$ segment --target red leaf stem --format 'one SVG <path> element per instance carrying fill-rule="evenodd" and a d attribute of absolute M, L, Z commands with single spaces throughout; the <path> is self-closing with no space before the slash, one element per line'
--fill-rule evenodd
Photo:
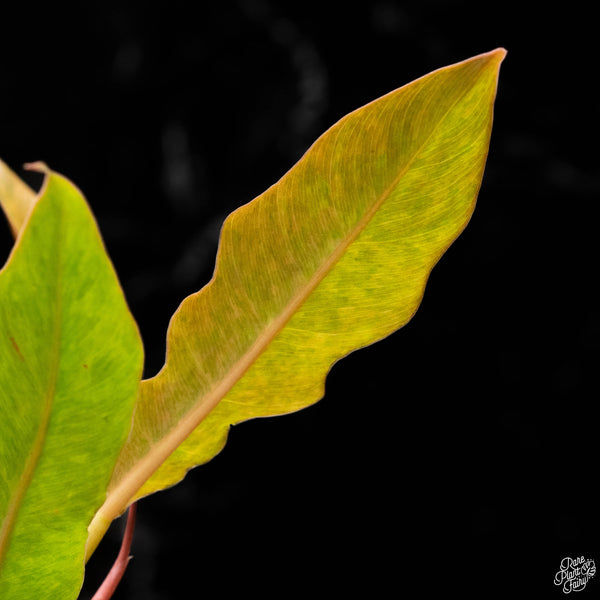
<path fill-rule="evenodd" d="M 92 600 L 110 600 L 124 574 L 130 559 L 133 558 L 129 554 L 131 546 L 135 524 L 137 503 L 134 503 L 129 506 L 126 526 L 120 550 L 118 555 L 111 569 L 105 579 L 92 598 Z"/>

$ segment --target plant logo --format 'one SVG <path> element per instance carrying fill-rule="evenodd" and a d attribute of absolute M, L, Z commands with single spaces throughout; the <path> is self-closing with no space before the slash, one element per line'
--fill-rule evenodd
<path fill-rule="evenodd" d="M 596 573 L 596 567 L 593 559 L 587 559 L 583 556 L 575 558 L 567 557 L 563 558 L 560 564 L 560 568 L 557 572 L 554 578 L 554 584 L 562 587 L 563 592 L 567 594 L 573 591 L 582 591 L 586 586 L 589 581 Z"/>

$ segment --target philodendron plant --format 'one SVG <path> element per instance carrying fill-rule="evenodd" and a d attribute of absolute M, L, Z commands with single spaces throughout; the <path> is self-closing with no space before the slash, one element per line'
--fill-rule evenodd
<path fill-rule="evenodd" d="M 213 458 L 224 446 L 230 425 L 256 417 L 290 413 L 320 400 L 331 364 L 351 352 L 383 338 L 406 324 L 418 308 L 431 269 L 467 224 L 475 206 L 488 150 L 499 67 L 506 53 L 499 49 L 435 71 L 348 114 L 321 136 L 291 170 L 259 197 L 232 213 L 223 224 L 213 278 L 204 288 L 184 300 L 173 316 L 168 330 L 166 363 L 156 376 L 142 381 L 143 349 L 141 340 L 92 215 L 80 190 L 41 162 L 28 166 L 45 174 L 37 194 L 0 162 L 0 202 L 17 240 L 0 276 L 0 599 L 72 600 L 79 595 L 86 563 L 112 521 L 139 499 L 179 482 L 188 470 Z M 110 585 L 95 597 L 109 598 Z"/>

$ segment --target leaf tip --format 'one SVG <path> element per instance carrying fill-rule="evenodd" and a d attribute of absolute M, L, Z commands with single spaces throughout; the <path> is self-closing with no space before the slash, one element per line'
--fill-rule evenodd
<path fill-rule="evenodd" d="M 50 172 L 50 168 L 42 161 L 34 161 L 36 162 L 26 163 L 22 166 L 26 170 L 38 172 L 48 175 Z"/>
<path fill-rule="evenodd" d="M 499 47 L 487 53 L 487 56 L 492 60 L 497 63 L 498 67 L 502 63 L 507 54 L 507 50 L 503 47 Z"/>

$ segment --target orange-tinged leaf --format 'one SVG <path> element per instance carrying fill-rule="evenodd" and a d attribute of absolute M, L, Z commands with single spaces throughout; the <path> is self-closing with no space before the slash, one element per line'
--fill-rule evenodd
<path fill-rule="evenodd" d="M 442 254 L 465 227 L 473 211 L 487 155 L 499 66 L 506 52 L 499 49 L 431 73 L 347 115 L 320 137 L 302 158 L 276 185 L 229 216 L 223 225 L 215 272 L 211 283 L 182 303 L 169 325 L 166 364 L 157 376 L 142 383 L 131 434 L 120 456 L 105 504 L 91 527 L 90 550 L 109 521 L 122 512 L 132 500 L 177 483 L 189 469 L 210 459 L 224 446 L 229 425 L 255 417 L 287 413 L 307 406 L 322 398 L 325 378 L 333 363 L 350 352 L 385 337 L 408 322 L 419 305 L 429 273 Z"/>

